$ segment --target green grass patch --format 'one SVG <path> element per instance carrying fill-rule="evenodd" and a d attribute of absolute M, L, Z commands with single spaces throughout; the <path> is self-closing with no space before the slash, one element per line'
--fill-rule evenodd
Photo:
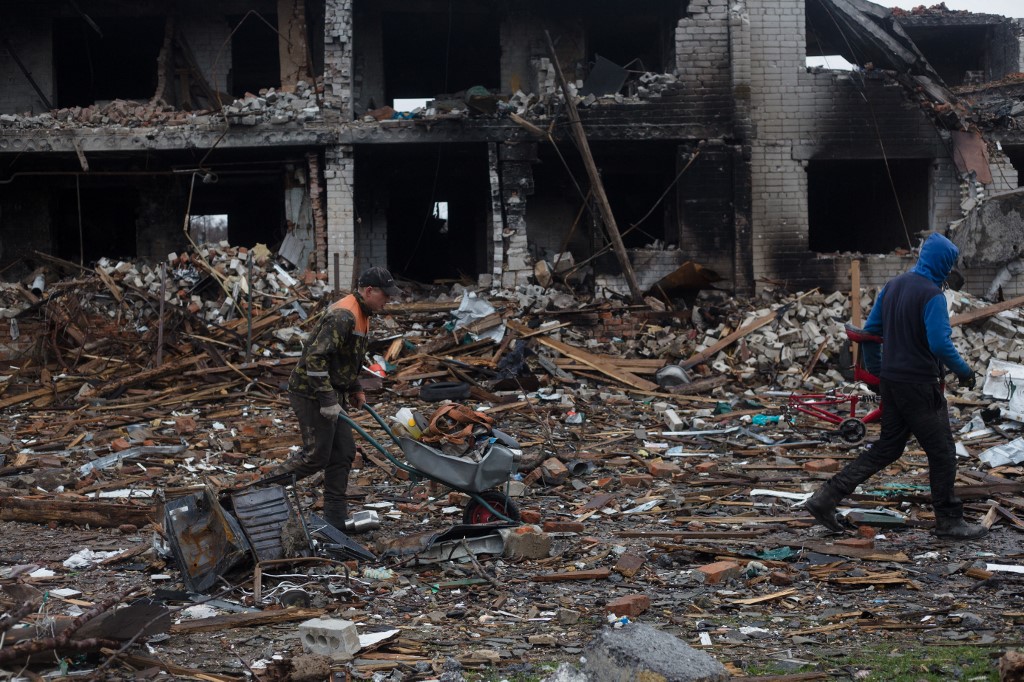
<path fill-rule="evenodd" d="M 990 657 L 994 650 L 989 647 L 912 645 L 906 648 L 895 648 L 890 645 L 881 645 L 850 653 L 847 657 L 847 665 L 858 670 L 870 671 L 870 675 L 864 678 L 864 682 L 920 682 L 924 680 L 939 682 L 958 680 L 962 682 L 998 682 L 997 659 Z"/>

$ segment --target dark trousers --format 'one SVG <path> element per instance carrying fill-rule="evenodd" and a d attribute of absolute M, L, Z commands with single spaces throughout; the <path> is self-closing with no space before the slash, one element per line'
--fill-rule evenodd
<path fill-rule="evenodd" d="M 289 393 L 289 400 L 298 419 L 303 445 L 302 456 L 291 458 L 273 473 L 293 473 L 299 480 L 320 471 L 324 471 L 324 503 L 325 515 L 346 518 L 346 490 L 355 452 L 355 445 L 350 426 L 346 422 L 324 418 L 321 414 L 318 400 Z"/>
<path fill-rule="evenodd" d="M 860 484 L 901 457 L 910 435 L 915 436 L 927 455 L 932 502 L 937 517 L 962 518 L 962 503 L 954 494 L 954 484 L 957 468 L 955 446 L 950 428 L 947 404 L 941 383 L 903 383 L 883 380 L 879 389 L 883 408 L 880 438 L 825 484 L 840 498 L 850 494 Z"/>

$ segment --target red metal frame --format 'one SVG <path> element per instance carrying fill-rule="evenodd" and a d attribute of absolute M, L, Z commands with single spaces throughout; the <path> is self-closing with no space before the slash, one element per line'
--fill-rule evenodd
<path fill-rule="evenodd" d="M 861 402 L 874 401 L 870 398 L 866 398 L 855 394 L 835 392 L 814 394 L 794 394 L 788 397 L 787 406 L 791 412 L 796 411 L 835 425 L 841 424 L 846 418 L 858 418 L 857 407 Z M 883 406 L 879 405 L 859 419 L 865 423 L 872 423 L 880 420 Z M 849 416 L 842 416 L 825 408 L 845 405 L 849 404 Z"/>

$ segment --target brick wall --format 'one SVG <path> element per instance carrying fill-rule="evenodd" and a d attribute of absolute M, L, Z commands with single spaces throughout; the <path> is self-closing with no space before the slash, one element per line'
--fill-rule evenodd
<path fill-rule="evenodd" d="M 352 97 L 353 93 L 352 70 L 353 55 L 352 42 L 352 0 L 326 0 L 325 16 L 324 57 L 324 118 L 331 118 L 331 111 L 336 112 L 344 119 L 350 119 L 352 114 Z"/>
<path fill-rule="evenodd" d="M 791 288 L 804 288 L 811 284 L 841 288 L 849 286 L 849 256 L 820 257 L 808 250 L 808 218 L 806 162 L 811 159 L 873 159 L 889 158 L 928 159 L 933 162 L 931 215 L 934 227 L 943 230 L 959 211 L 959 179 L 949 171 L 947 147 L 932 123 L 899 86 L 890 84 L 877 74 L 808 73 L 805 67 L 804 0 L 747 0 L 751 39 L 751 117 L 755 134 L 752 142 L 753 246 L 754 276 L 762 281 L 785 281 Z M 866 286 L 881 283 L 910 265 L 898 257 L 867 257 L 863 261 L 862 282 Z"/>
<path fill-rule="evenodd" d="M 343 289 L 353 288 L 358 272 L 366 263 L 357 261 L 353 186 L 354 178 L 354 160 L 351 145 L 339 145 L 326 149 L 324 177 L 325 184 L 327 232 L 326 237 L 327 269 L 331 285 Z M 334 265 L 336 253 L 340 264 L 338 281 L 335 281 Z"/>

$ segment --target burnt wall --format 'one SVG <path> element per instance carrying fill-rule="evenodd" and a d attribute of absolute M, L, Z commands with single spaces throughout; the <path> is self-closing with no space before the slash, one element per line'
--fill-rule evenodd
<path fill-rule="evenodd" d="M 33 251 L 49 253 L 52 246 L 50 188 L 23 181 L 0 185 L 0 269 L 5 271 L 4 278 L 10 280 L 27 273 L 34 268 L 27 263 L 34 263 L 37 258 Z M 20 260 L 22 265 L 15 265 Z"/>

